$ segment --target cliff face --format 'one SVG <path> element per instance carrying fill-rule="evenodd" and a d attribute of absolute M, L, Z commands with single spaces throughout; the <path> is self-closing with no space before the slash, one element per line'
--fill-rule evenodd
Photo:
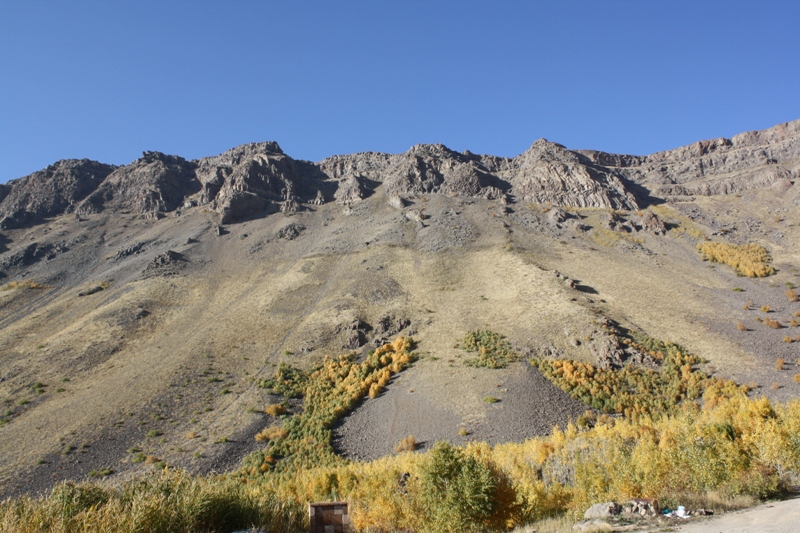
<path fill-rule="evenodd" d="M 442 145 L 416 145 L 403 154 L 363 153 L 330 157 L 318 163 L 296 160 L 284 153 L 276 142 L 252 143 L 234 148 L 217 156 L 190 161 L 177 156 L 148 152 L 128 166 L 116 167 L 87 160 L 66 160 L 0 187 L 0 227 L 10 229 L 42 222 L 46 218 L 66 213 L 91 214 L 107 210 L 155 215 L 198 204 L 210 206 L 224 224 L 264 216 L 277 211 L 292 212 L 305 206 L 334 201 L 342 205 L 352 205 L 371 195 L 379 186 L 387 197 L 441 194 L 453 197 L 478 197 L 570 207 L 590 207 L 636 210 L 650 201 L 676 197 L 722 195 L 768 187 L 791 188 L 800 170 L 800 120 L 761 131 L 742 133 L 730 139 L 713 139 L 646 156 L 620 155 L 588 150 L 574 151 L 542 139 L 514 159 L 453 151 Z"/>
<path fill-rule="evenodd" d="M 84 159 L 82 160 L 62 160 L 42 170 L 8 184 L 0 186 L 0 229 L 12 229 L 29 224 L 35 224 L 45 218 L 73 211 L 78 203 L 91 193 L 114 171 L 115 167 Z"/>
<path fill-rule="evenodd" d="M 648 188 L 653 196 L 659 197 L 682 196 L 706 196 L 730 194 L 777 185 L 791 185 L 800 170 L 800 119 L 765 130 L 742 133 L 729 139 L 723 138 L 701 141 L 672 150 L 660 152 L 645 157 L 620 155 L 591 151 L 581 151 L 592 162 L 614 170 L 628 179 Z"/>

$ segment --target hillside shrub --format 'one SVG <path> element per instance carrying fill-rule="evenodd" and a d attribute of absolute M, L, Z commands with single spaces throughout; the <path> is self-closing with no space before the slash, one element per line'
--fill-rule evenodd
<path fill-rule="evenodd" d="M 735 245 L 719 242 L 702 242 L 696 245 L 702 256 L 702 260 L 725 264 L 731 267 L 738 275 L 750 277 L 765 277 L 775 274 L 774 268 L 770 265 L 771 257 L 764 247 L 753 243 L 742 245 Z"/>
<path fill-rule="evenodd" d="M 433 533 L 454 533 L 483 531 L 496 506 L 495 497 L 496 483 L 491 469 L 485 464 L 478 461 L 475 457 L 467 455 L 461 450 L 446 442 L 437 442 L 419 469 L 418 494 L 423 517 L 421 530 Z"/>
<path fill-rule="evenodd" d="M 274 377 L 265 384 L 275 390 L 285 387 L 287 394 L 300 394 L 304 399 L 303 412 L 285 418 L 281 426 L 283 435 L 273 437 L 264 434 L 264 442 L 269 436 L 269 445 L 264 449 L 253 453 L 244 459 L 243 476 L 259 476 L 271 471 L 292 472 L 305 468 L 340 465 L 347 462 L 335 453 L 332 446 L 332 425 L 354 407 L 357 402 L 375 390 L 374 385 L 383 387 L 393 375 L 407 368 L 415 357 L 411 353 L 413 339 L 399 336 L 393 343 L 385 344 L 369 354 L 363 363 L 354 363 L 354 353 L 333 358 L 326 356 L 320 368 L 308 374 L 284 365 L 279 366 Z"/>
<path fill-rule="evenodd" d="M 679 345 L 661 341 L 639 334 L 633 334 L 631 338 L 622 338 L 621 342 L 649 355 L 662 365 L 657 370 L 628 364 L 619 369 L 602 369 L 588 363 L 566 360 L 532 359 L 531 363 L 540 370 L 545 377 L 576 399 L 595 409 L 608 413 L 617 413 L 632 417 L 645 416 L 655 418 L 674 412 L 677 406 L 683 402 L 700 399 L 711 384 L 716 384 L 723 395 L 728 395 L 738 389 L 734 382 L 724 382 L 692 368 L 702 361 Z"/>
<path fill-rule="evenodd" d="M 460 343 L 459 346 L 468 352 L 478 352 L 478 357 L 465 360 L 464 365 L 474 367 L 482 367 L 494 369 L 505 368 L 508 364 L 519 360 L 519 355 L 513 351 L 510 345 L 503 335 L 487 330 L 475 330 L 467 333 Z"/>

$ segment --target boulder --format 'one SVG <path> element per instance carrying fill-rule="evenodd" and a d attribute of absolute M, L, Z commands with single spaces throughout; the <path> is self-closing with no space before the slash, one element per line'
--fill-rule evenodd
<path fill-rule="evenodd" d="M 604 518 L 617 515 L 621 513 L 622 507 L 618 504 L 614 502 L 605 502 L 596 504 L 587 509 L 584 514 L 584 518 L 591 520 L 591 519 Z"/>

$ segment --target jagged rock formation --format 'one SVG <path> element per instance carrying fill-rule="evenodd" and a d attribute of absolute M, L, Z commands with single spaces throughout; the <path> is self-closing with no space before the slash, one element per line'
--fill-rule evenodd
<path fill-rule="evenodd" d="M 281 211 L 288 214 L 332 199 L 344 206 L 353 206 L 379 189 L 401 209 L 403 198 L 434 194 L 497 199 L 504 205 L 516 201 L 558 206 L 637 210 L 657 198 L 731 194 L 751 189 L 777 186 L 783 193 L 792 188 L 800 170 L 800 119 L 765 130 L 702 142 L 647 156 L 620 155 L 588 150 L 573 151 L 544 139 L 537 140 L 529 150 L 512 159 L 450 150 L 441 144 L 416 145 L 403 154 L 363 153 L 331 157 L 315 164 L 286 156 L 276 142 L 251 143 L 234 148 L 216 156 L 193 161 L 156 152 L 145 152 L 139 160 L 120 168 L 87 160 L 66 160 L 0 187 L 0 228 L 9 229 L 41 222 L 44 218 L 72 212 L 85 216 L 107 210 L 152 215 L 205 204 L 220 214 L 220 223 L 226 224 Z M 642 229 L 663 234 L 663 225 L 649 215 L 641 221 Z"/>
<path fill-rule="evenodd" d="M 230 150 L 218 156 L 201 159 L 198 163 L 197 177 L 202 185 L 199 204 L 208 204 L 221 215 L 223 224 L 255 216 L 261 216 L 278 211 L 290 212 L 298 208 L 298 202 L 317 203 L 322 197 L 321 189 L 327 187 L 322 181 L 322 176 L 314 165 L 293 159 L 284 154 L 276 142 L 264 142 L 247 144 Z"/>
<path fill-rule="evenodd" d="M 594 164 L 586 158 L 575 152 L 571 152 L 561 145 L 541 139 L 533 144 L 529 150 L 514 159 L 514 165 L 518 169 L 513 179 L 513 194 L 519 199 L 530 202 L 576 207 L 601 207 L 617 209 L 635 209 L 639 207 L 635 198 L 626 188 L 614 172 Z"/>
<path fill-rule="evenodd" d="M 765 130 L 742 133 L 729 139 L 721 138 L 697 142 L 687 146 L 646 156 L 619 155 L 593 151 L 579 151 L 594 163 L 610 168 L 629 179 L 650 189 L 652 196 L 721 195 L 739 193 L 747 190 L 767 187 L 779 183 L 790 183 L 796 179 L 800 170 L 800 119 Z"/>
<path fill-rule="evenodd" d="M 195 176 L 193 164 L 178 156 L 172 156 L 157 152 L 144 152 L 141 158 L 127 166 L 119 168 L 110 174 L 77 208 L 77 214 L 92 214 L 108 209 L 132 212 L 142 214 L 172 211 L 182 205 L 185 197 L 198 191 L 200 185 Z"/>
<path fill-rule="evenodd" d="M 105 178 L 115 170 L 114 166 L 83 159 L 84 160 L 62 160 L 42 170 L 8 184 L 0 186 L 0 229 L 12 229 L 39 222 L 44 218 L 71 212 L 79 202 L 96 189 Z"/>

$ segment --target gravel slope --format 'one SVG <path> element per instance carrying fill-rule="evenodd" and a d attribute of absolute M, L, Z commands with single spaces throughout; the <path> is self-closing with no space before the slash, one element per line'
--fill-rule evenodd
<path fill-rule="evenodd" d="M 387 387 L 387 391 L 378 398 L 365 400 L 334 429 L 334 445 L 337 451 L 348 458 L 360 460 L 371 460 L 393 453 L 398 441 L 413 434 L 421 449 L 429 449 L 436 441 L 445 440 L 462 445 L 472 440 L 493 443 L 519 441 L 549 433 L 555 425 L 563 426 L 586 411 L 587 407 L 569 396 L 546 380 L 538 370 L 526 363 L 518 363 L 503 371 L 480 369 L 474 371 L 501 381 L 492 394 L 501 401 L 492 404 L 484 403 L 482 412 L 473 410 L 465 415 L 464 406 L 443 401 L 415 387 L 425 370 L 418 367 L 409 370 Z M 468 430 L 468 436 L 459 436 L 459 430 L 462 426 Z M 458 396 L 457 388 L 453 388 L 449 393 Z M 448 389 L 437 391 L 447 395 Z"/>

